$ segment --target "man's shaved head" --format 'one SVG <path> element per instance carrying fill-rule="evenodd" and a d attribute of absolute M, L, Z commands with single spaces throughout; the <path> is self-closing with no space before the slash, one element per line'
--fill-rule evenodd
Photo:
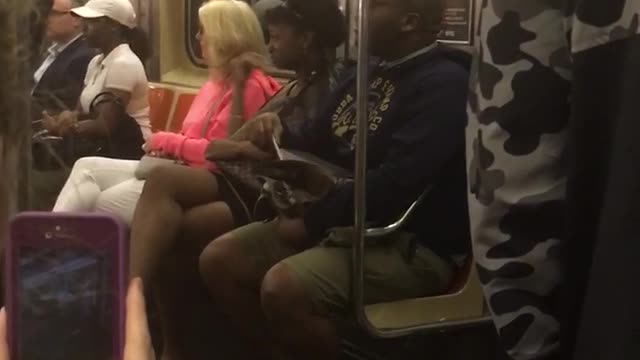
<path fill-rule="evenodd" d="M 444 9 L 443 0 L 398 0 L 398 4 L 401 5 L 406 12 L 413 12 L 418 14 L 421 19 L 422 28 L 427 31 L 433 31 L 438 32 L 442 22 L 442 18 Z"/>
<path fill-rule="evenodd" d="M 371 53 L 384 59 L 392 58 L 404 53 L 409 49 L 421 48 L 435 41 L 440 29 L 443 11 L 442 0 L 370 0 L 369 24 L 370 34 L 370 49 Z"/>

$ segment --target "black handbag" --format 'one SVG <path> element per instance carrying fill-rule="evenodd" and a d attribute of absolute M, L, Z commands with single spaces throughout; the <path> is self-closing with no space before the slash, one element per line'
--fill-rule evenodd
<path fill-rule="evenodd" d="M 249 160 L 214 160 L 219 173 L 230 183 L 252 193 L 259 200 L 254 204 L 253 215 L 254 219 L 258 217 L 259 208 L 264 202 L 277 213 L 281 213 L 290 216 L 298 216 L 304 212 L 304 208 L 327 195 L 335 185 L 342 181 L 347 181 L 351 176 L 349 172 L 308 153 L 283 150 L 279 149 L 277 144 L 273 141 L 271 150 L 274 155 L 274 160 L 259 161 Z M 293 110 L 300 104 L 304 91 L 300 92 L 297 96 L 291 96 L 291 91 L 282 89 L 260 112 L 276 112 L 281 117 L 295 116 Z M 229 139 L 234 140 L 245 140 L 241 127 L 236 134 L 230 134 Z M 306 83 L 303 90 L 309 87 Z"/>
<path fill-rule="evenodd" d="M 231 183 L 255 194 L 258 200 L 254 207 L 254 217 L 259 204 L 267 202 L 274 211 L 291 216 L 297 216 L 310 204 L 326 196 L 334 186 L 345 179 L 334 176 L 325 168 L 313 163 L 294 160 L 269 160 L 267 161 L 215 161 L 219 172 Z"/>
<path fill-rule="evenodd" d="M 75 133 L 71 133 L 62 137 L 52 136 L 45 130 L 37 131 L 32 138 L 32 153 L 35 169 L 42 171 L 55 170 L 72 167 L 76 160 L 84 157 L 93 156 L 117 158 L 134 160 L 139 158 L 145 153 L 142 149 L 144 141 L 140 128 L 136 121 L 127 113 L 126 108 L 118 96 L 110 92 L 102 92 L 95 97 L 90 106 L 90 113 L 95 120 L 98 116 L 97 106 L 107 103 L 114 103 L 118 113 L 119 121 L 111 133 L 100 137 L 86 137 Z"/>

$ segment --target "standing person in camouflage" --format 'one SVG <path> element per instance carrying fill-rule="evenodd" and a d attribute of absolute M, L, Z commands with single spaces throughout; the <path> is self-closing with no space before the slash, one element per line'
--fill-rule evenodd
<path fill-rule="evenodd" d="M 532 1 L 482 0 L 477 32 L 476 59 L 472 75 L 467 136 L 467 155 L 471 193 L 469 202 L 474 251 L 486 297 L 503 345 L 511 357 L 517 360 L 571 358 L 582 302 L 598 232 L 607 185 L 608 160 L 612 153 L 614 124 L 622 122 L 616 105 L 625 76 L 621 74 L 621 47 L 638 33 L 640 1 L 622 0 Z M 617 73 L 611 77 L 603 68 Z"/>

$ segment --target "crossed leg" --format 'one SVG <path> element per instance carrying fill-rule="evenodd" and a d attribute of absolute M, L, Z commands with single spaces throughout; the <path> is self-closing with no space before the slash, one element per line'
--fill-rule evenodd
<path fill-rule="evenodd" d="M 169 166 L 155 169 L 148 178 L 133 217 L 131 241 L 131 277 L 141 277 L 152 284 L 154 298 L 160 311 L 164 340 L 163 360 L 173 360 L 182 358 L 175 331 L 182 304 L 179 293 L 187 293 L 196 285 L 190 286 L 198 276 L 197 255 L 206 243 L 220 234 L 232 229 L 234 225 L 230 210 L 225 203 L 217 201 L 218 188 L 215 176 L 208 171 L 180 166 Z"/>

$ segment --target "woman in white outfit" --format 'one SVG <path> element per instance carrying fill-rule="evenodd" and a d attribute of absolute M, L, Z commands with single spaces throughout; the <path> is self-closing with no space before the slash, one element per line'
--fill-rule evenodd
<path fill-rule="evenodd" d="M 278 83 L 258 69 L 267 65 L 257 63 L 247 75 L 244 70 L 240 71 L 245 77 L 231 76 L 238 73 L 237 68 L 245 69 L 244 63 L 235 61 L 248 54 L 258 54 L 257 58 L 266 61 L 267 50 L 260 24 L 249 6 L 244 1 L 214 0 L 203 5 L 199 13 L 201 28 L 198 36 L 205 59 L 209 65 L 210 78 L 200 90 L 183 122 L 181 133 L 158 132 L 151 135 L 144 148 L 147 154 L 180 160 L 190 167 L 207 168 L 212 165 L 203 157 L 210 140 L 227 137 L 227 126 L 232 113 L 232 107 L 239 103 L 243 108 L 243 119 L 251 118 L 279 88 Z M 82 212 L 87 211 L 102 211 L 114 214 L 130 224 L 145 182 L 135 177 L 139 161 L 90 157 L 78 160 L 57 200 L 54 211 Z M 84 8 L 90 7 L 93 2 L 103 2 L 116 0 L 91 0 Z M 244 97 L 235 102 L 234 96 L 239 94 Z M 80 7 L 75 13 L 83 14 Z M 240 86 L 243 91 L 233 91 Z"/>
<path fill-rule="evenodd" d="M 142 59 L 146 58 L 148 51 L 135 51 L 149 46 L 136 26 L 136 14 L 129 0 L 90 0 L 85 6 L 72 9 L 72 14 L 84 18 L 87 25 L 86 36 L 91 45 L 102 50 L 100 54 L 93 58 L 88 67 L 83 90 L 80 97 L 80 111 L 72 112 L 64 112 L 56 118 L 57 128 L 53 132 L 65 132 L 61 127 L 71 127 L 74 131 L 91 133 L 89 126 L 97 126 L 96 121 L 77 121 L 80 113 L 88 113 L 91 103 L 98 94 L 108 91 L 118 96 L 125 107 L 128 115 L 136 121 L 145 141 L 151 137 L 148 97 L 148 81 Z M 126 202 L 126 193 L 120 190 L 118 199 L 100 195 L 102 189 L 106 189 L 130 179 L 138 161 L 90 157 L 77 161 L 54 207 L 54 211 L 80 211 L 92 209 L 98 203 L 106 209 L 117 208 L 126 213 L 126 209 L 119 207 Z M 142 181 L 131 181 L 123 190 L 130 189 L 131 196 L 142 189 Z M 133 36 L 137 42 L 131 42 Z M 51 123 L 55 119 L 48 118 Z"/>

